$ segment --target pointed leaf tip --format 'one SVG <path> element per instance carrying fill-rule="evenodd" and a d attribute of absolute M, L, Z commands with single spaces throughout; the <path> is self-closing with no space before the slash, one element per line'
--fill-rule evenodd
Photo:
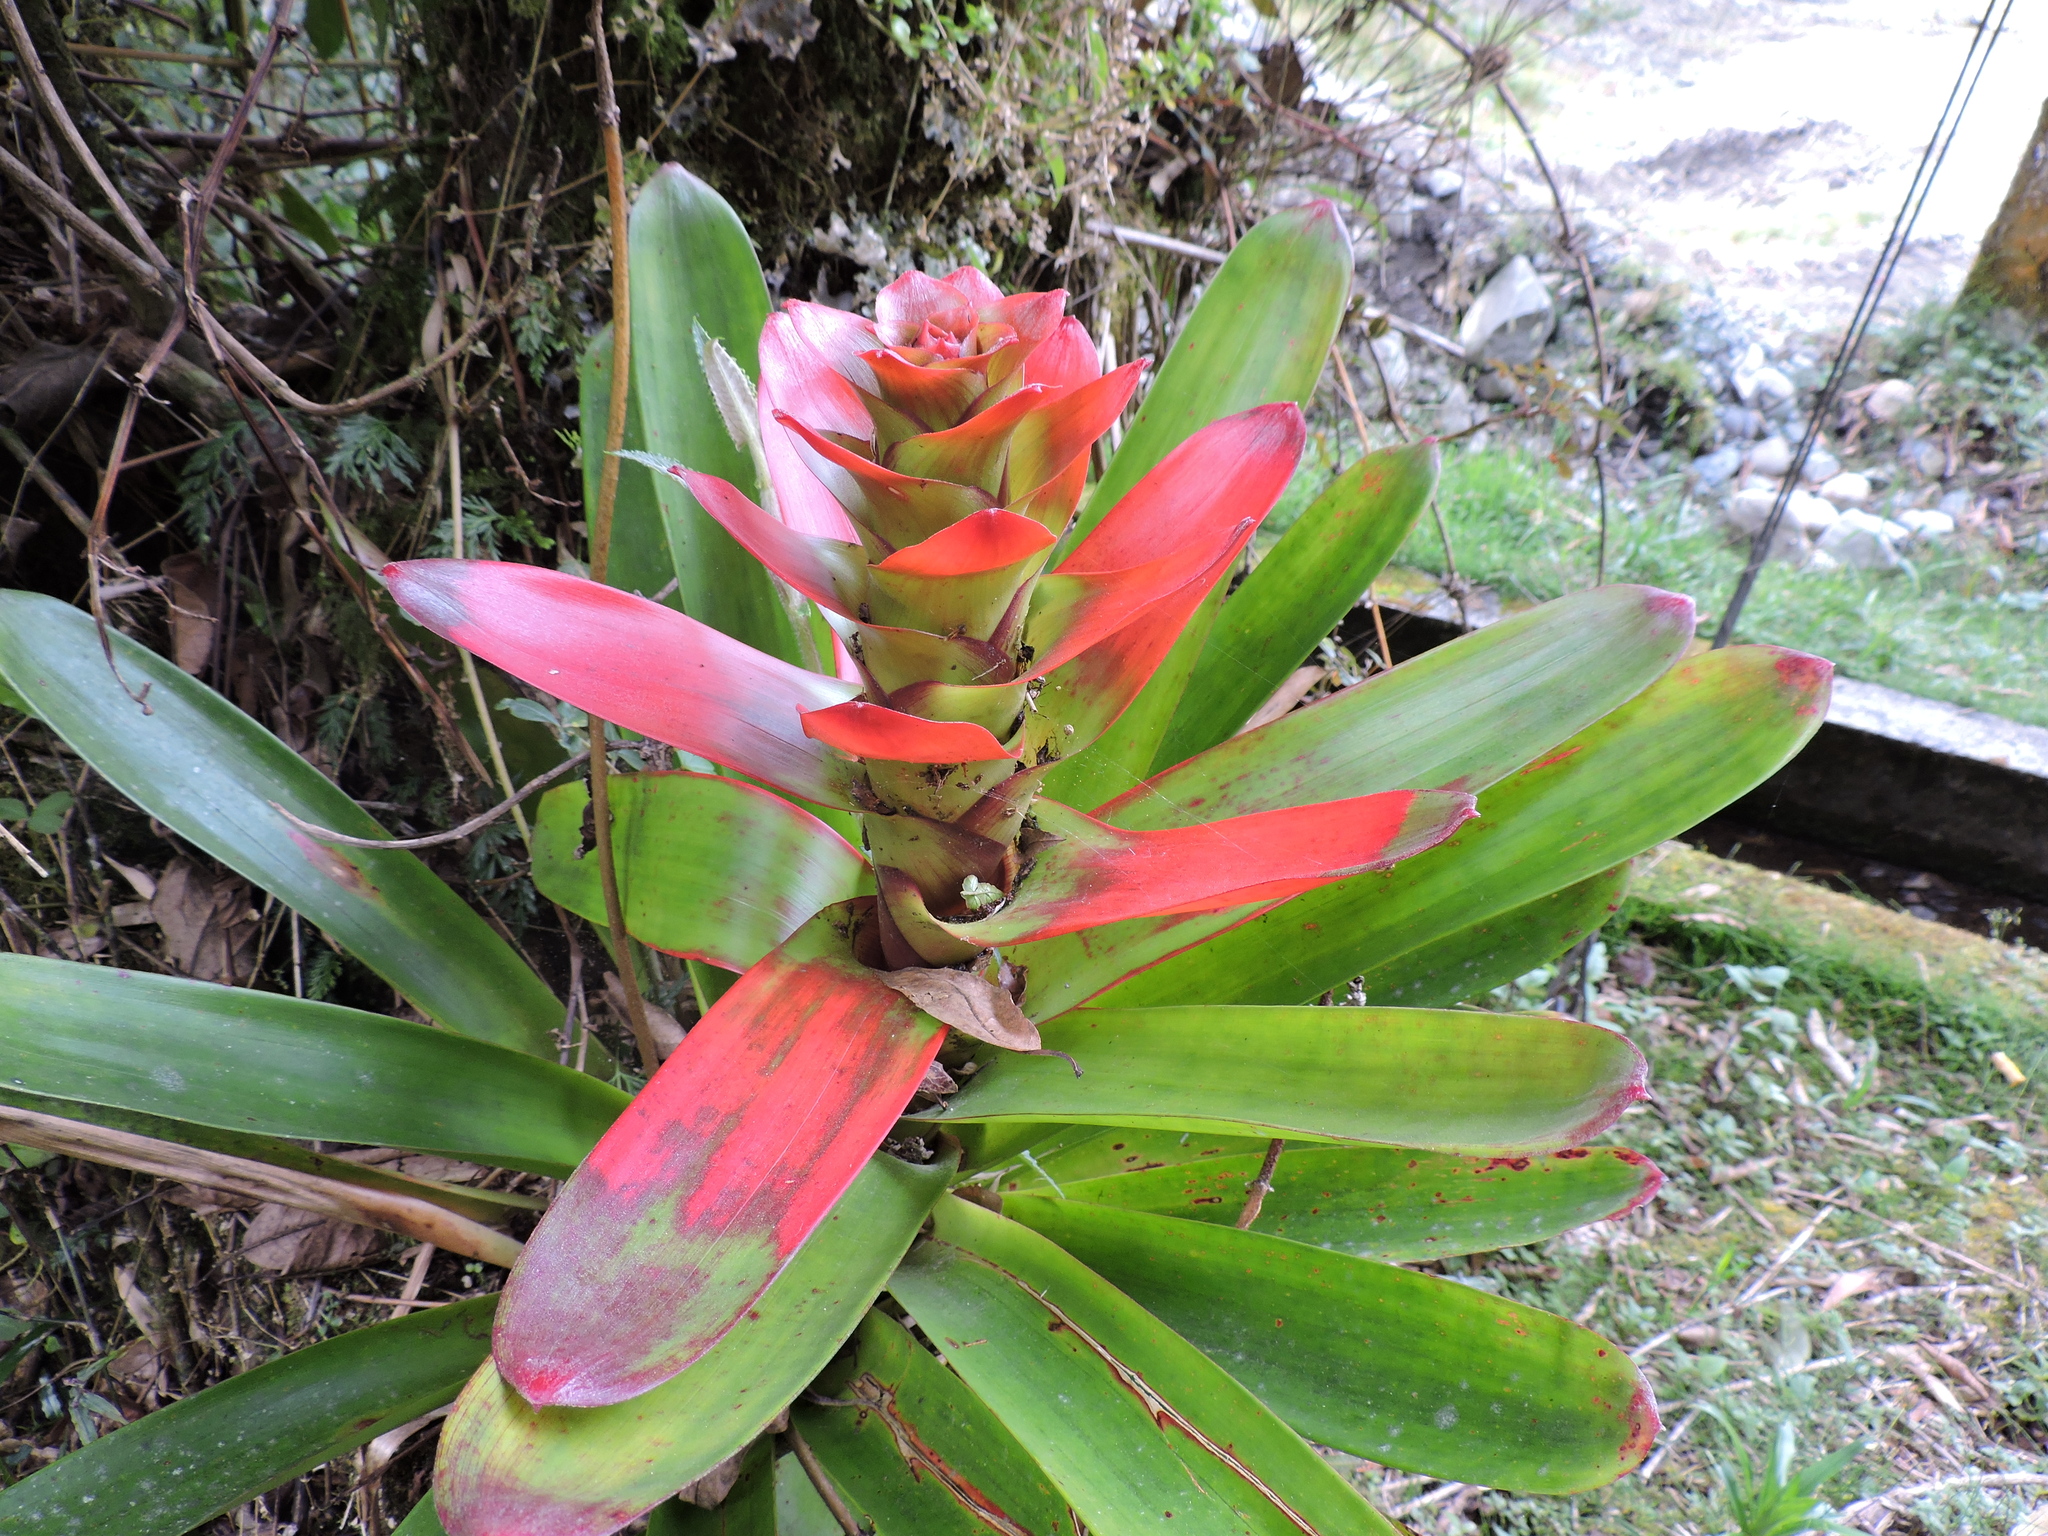
<path fill-rule="evenodd" d="M 985 762 L 1016 756 L 1016 750 L 1005 748 L 985 727 L 963 722 L 930 720 L 885 707 L 857 700 L 802 714 L 801 721 L 805 736 L 856 757 L 888 761 L 931 763 Z"/>

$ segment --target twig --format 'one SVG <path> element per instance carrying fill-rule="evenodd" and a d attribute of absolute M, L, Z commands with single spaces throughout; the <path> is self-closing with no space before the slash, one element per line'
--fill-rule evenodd
<path fill-rule="evenodd" d="M 1489 82 L 1524 138 L 1553 201 L 1565 250 L 1575 261 L 1590 316 L 1598 377 L 1598 393 L 1590 454 L 1595 468 L 1599 511 L 1599 546 L 1595 582 L 1604 584 L 1608 533 L 1608 510 L 1604 469 L 1600 457 L 1609 399 L 1611 371 L 1598 304 L 1596 285 L 1583 242 L 1574 226 L 1563 195 L 1534 131 L 1502 70 L 1493 74 Z M 1470 66 L 1477 66 L 1473 48 L 1439 15 L 1433 4 L 1425 14 L 1410 0 L 1393 0 L 1393 4 L 1411 19 L 1440 38 Z"/>
<path fill-rule="evenodd" d="M 531 830 L 521 809 L 472 651 L 465 647 L 458 647 L 461 668 L 477 714 L 477 721 L 500 787 L 509 798 L 505 803 L 510 808 L 521 842 L 531 846 Z M 458 410 L 455 367 L 452 362 L 443 369 L 442 388 L 446 420 L 448 477 L 451 512 L 451 548 L 454 559 L 465 559 L 461 427 Z M 441 283 L 445 302 L 446 283 Z"/>
<path fill-rule="evenodd" d="M 203 307 L 194 310 L 209 341 L 230 357 L 267 392 L 306 414 L 323 417 L 351 416 L 428 380 L 435 372 L 467 351 L 510 301 L 503 299 L 481 307 L 474 321 L 445 349 L 403 376 L 366 393 L 338 402 L 318 402 L 299 393 L 252 353 Z"/>
<path fill-rule="evenodd" d="M 91 536 L 91 519 L 42 463 L 39 455 L 33 450 L 9 427 L 0 424 L 0 446 L 5 446 L 23 467 L 32 480 L 38 485 L 79 532 Z"/>
<path fill-rule="evenodd" d="M 1630 1360 L 1638 1360 L 1672 1339 L 1685 1328 L 1739 1311 L 1789 1293 L 1791 1287 L 1781 1287 L 1736 1300 L 1688 1318 L 1653 1336 L 1628 1351 Z"/>
<path fill-rule="evenodd" d="M 581 765 L 590 757 L 587 747 L 551 770 L 534 778 L 503 802 L 447 831 L 408 839 L 378 839 L 357 837 L 339 833 L 302 819 L 274 801 L 269 802 L 272 808 L 298 829 L 323 842 L 344 846 L 375 849 L 418 849 L 445 845 L 469 836 L 513 808 L 520 802 Z"/>
<path fill-rule="evenodd" d="M 4 824 L 0 822 L 0 839 L 4 839 L 32 869 L 38 878 L 48 878 L 50 872 L 36 860 L 25 845 Z"/>
<path fill-rule="evenodd" d="M 1755 1295 L 1764 1290 L 1783 1268 L 1812 1238 L 1819 1227 L 1837 1209 L 1833 1202 L 1840 1193 L 1838 1189 L 1824 1198 L 1825 1203 L 1819 1213 L 1781 1250 L 1760 1275 L 1739 1294 L 1738 1301 L 1746 1303 L 1754 1299 Z"/>
<path fill-rule="evenodd" d="M 797 1460 L 822 1500 L 846 1536 L 865 1536 L 859 1525 L 804 1438 L 792 1422 L 783 1432 Z"/>
<path fill-rule="evenodd" d="M 162 275 L 138 254 L 112 236 L 25 163 L 0 146 L 0 174 L 16 185 L 27 201 L 63 222 L 83 243 L 143 285 L 155 291 L 165 291 L 170 286 Z"/>
<path fill-rule="evenodd" d="M 1236 1224 L 1239 1230 L 1248 1230 L 1260 1214 L 1265 1197 L 1271 1190 L 1275 1172 L 1284 1147 L 1283 1138 L 1273 1138 L 1270 1143 L 1258 1174 L 1249 1187 L 1245 1204 Z"/>
<path fill-rule="evenodd" d="M 136 249 L 154 265 L 159 275 L 156 287 L 168 287 L 166 280 L 175 270 L 88 147 L 82 134 L 65 108 L 43 62 L 34 47 L 25 22 L 15 0 L 0 0 L 17 54 L 17 67 L 28 77 L 46 112 L 77 158 L 97 182 L 111 209 L 135 243 Z"/>
<path fill-rule="evenodd" d="M 1880 1495 L 1854 1502 L 1841 1511 L 1842 1520 L 1852 1520 L 1876 1506 L 1890 1504 L 1896 1500 L 1915 1498 L 1966 1487 L 2016 1487 L 2048 1485 L 2048 1474 L 2019 1472 L 1999 1473 L 1971 1473 L 1905 1486 Z"/>
<path fill-rule="evenodd" d="M 631 357 L 631 299 L 629 275 L 628 211 L 617 105 L 602 0 L 591 0 L 590 33 L 598 77 L 598 118 L 606 163 L 612 267 L 613 353 L 605 443 L 596 508 L 590 520 L 589 573 L 592 581 L 605 582 L 624 433 Z M 660 1067 L 660 1056 L 645 1009 L 619 891 L 608 790 L 609 765 L 604 748 L 605 721 L 590 715 L 590 791 L 602 893 L 630 1023 L 644 1072 L 651 1078 Z"/>

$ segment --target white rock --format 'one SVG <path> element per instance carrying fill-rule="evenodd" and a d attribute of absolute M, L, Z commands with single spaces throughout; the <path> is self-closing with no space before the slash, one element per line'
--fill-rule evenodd
<path fill-rule="evenodd" d="M 1792 447 L 1782 436 L 1774 435 L 1757 443 L 1749 455 L 1751 473 L 1775 478 L 1783 476 L 1790 468 Z"/>
<path fill-rule="evenodd" d="M 1911 438 L 1900 445 L 1899 454 L 1901 461 L 1923 476 L 1931 478 L 1942 475 L 1946 466 L 1946 454 L 1941 446 L 1927 437 Z"/>
<path fill-rule="evenodd" d="M 1971 492 L 1960 488 L 1945 493 L 1938 501 L 1937 506 L 1940 511 L 1947 514 L 1954 520 L 1959 520 L 1969 513 L 1974 505 L 1975 499 Z"/>
<path fill-rule="evenodd" d="M 1915 401 L 1916 393 L 1913 384 L 1901 379 L 1887 379 L 1876 386 L 1865 399 L 1864 408 L 1869 417 L 1881 422 L 1895 422 Z"/>
<path fill-rule="evenodd" d="M 1816 547 L 1810 553 L 1803 569 L 1811 573 L 1825 573 L 1841 569 L 1841 563 L 1825 550 Z"/>
<path fill-rule="evenodd" d="M 1782 404 L 1792 398 L 1796 392 L 1793 382 L 1781 371 L 1774 367 L 1764 367 L 1755 375 L 1756 394 L 1766 403 L 1766 408 Z"/>
<path fill-rule="evenodd" d="M 1758 375 L 1766 364 L 1766 356 L 1760 344 L 1751 343 L 1742 356 L 1733 363 L 1730 370 L 1730 384 L 1743 406 L 1751 405 L 1756 398 Z"/>
<path fill-rule="evenodd" d="M 1750 487 L 1737 494 L 1719 513 L 1718 520 L 1724 528 L 1746 540 L 1753 540 L 1763 527 L 1776 494 L 1768 488 Z M 1772 540 L 1768 558 L 1803 567 L 1811 555 L 1811 545 L 1806 534 L 1792 517 L 1782 518 Z"/>
<path fill-rule="evenodd" d="M 1740 447 L 1732 444 L 1702 455 L 1693 461 L 1691 468 L 1697 487 L 1703 491 L 1716 489 L 1731 480 L 1740 469 L 1743 455 Z"/>
<path fill-rule="evenodd" d="M 1913 534 L 1927 538 L 1943 537 L 1954 533 L 1956 525 L 1954 517 L 1943 511 L 1928 509 L 1910 509 L 1898 514 L 1897 522 Z"/>
<path fill-rule="evenodd" d="M 1838 523 L 1843 515 L 1829 500 L 1802 490 L 1794 490 L 1788 499 L 1786 515 L 1810 536 L 1817 537 Z"/>
<path fill-rule="evenodd" d="M 1821 444 L 1817 443 L 1810 449 L 1802 468 L 1802 479 L 1811 484 L 1820 484 L 1832 479 L 1842 471 L 1839 460 Z"/>
<path fill-rule="evenodd" d="M 1389 330 L 1369 342 L 1372 358 L 1361 357 L 1355 366 L 1361 374 L 1358 384 L 1367 413 L 1377 420 L 1387 415 L 1386 391 L 1381 388 L 1380 375 L 1384 374 L 1386 388 L 1392 391 L 1398 403 L 1402 391 L 1413 374 L 1403 333 Z M 1378 368 L 1374 368 L 1373 358 L 1377 358 Z"/>
<path fill-rule="evenodd" d="M 1819 494 L 1839 507 L 1862 507 L 1867 505 L 1872 496 L 1872 487 L 1867 477 L 1856 472 L 1844 472 L 1834 475 L 1819 486 Z"/>
<path fill-rule="evenodd" d="M 1439 200 L 1450 198 L 1463 189 L 1464 177 L 1458 171 L 1445 167 L 1436 167 L 1423 172 L 1414 179 L 1415 189 Z"/>
<path fill-rule="evenodd" d="M 1862 511 L 1845 512 L 1819 539 L 1819 547 L 1843 565 L 1863 569 L 1894 569 L 1902 564 L 1895 545 L 1909 534 L 1901 525 Z"/>
<path fill-rule="evenodd" d="M 1547 289 L 1526 257 L 1518 254 L 1494 274 L 1472 303 L 1460 325 L 1459 339 L 1471 359 L 1497 361 L 1513 366 L 1534 362 L 1555 328 L 1555 311 Z"/>

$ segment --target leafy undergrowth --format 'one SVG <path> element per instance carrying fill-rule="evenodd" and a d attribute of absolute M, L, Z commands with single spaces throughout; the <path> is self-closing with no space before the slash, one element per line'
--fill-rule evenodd
<path fill-rule="evenodd" d="M 1805 1523 L 1774 1527 L 1732 1495 L 1762 1481 L 1790 1424 L 1794 1473 L 1860 1441 L 1864 1448 L 1821 1492 L 1859 1531 L 2001 1536 L 2048 1494 L 2048 1294 L 2041 1286 L 2047 1160 L 2034 1087 L 2014 1088 L 1984 1069 L 1984 1043 L 1949 1022 L 1835 980 L 1832 994 L 1792 963 L 1767 965 L 1739 937 L 1658 922 L 1631 928 L 1624 915 L 1591 958 L 1598 1016 L 1627 1031 L 1651 1056 L 1655 1100 L 1631 1109 L 1614 1136 L 1654 1155 L 1669 1181 L 1643 1211 L 1534 1247 L 1446 1262 L 1455 1279 L 1578 1318 L 1637 1352 L 1656 1387 L 1666 1427 L 1650 1463 L 1614 1486 L 1570 1498 L 1526 1498 L 1444 1484 L 1362 1464 L 1356 1474 L 1371 1496 L 1418 1532 L 1586 1533 L 1799 1531 Z M 1539 1006 L 1556 984 L 1552 966 L 1495 995 L 1488 1006 Z M 1811 1038 L 1818 1031 L 1851 1081 L 1844 1085 Z"/>
<path fill-rule="evenodd" d="M 2038 658 L 2048 647 L 2048 556 L 1999 550 L 1988 535 L 1962 535 L 1936 543 L 1908 546 L 1904 570 L 1799 572 L 1778 561 L 1765 566 L 1739 624 L 1740 639 L 1785 645 L 1827 656 L 1848 676 L 1983 709 L 2028 723 L 2048 725 L 2048 686 L 2042 683 Z M 1585 472 L 1568 482 L 1539 453 L 1519 447 L 1454 447 L 1446 451 L 1440 501 L 1460 576 L 1495 589 L 1507 606 L 1543 601 L 1592 584 L 1599 547 L 1594 491 Z M 1648 583 L 1693 595 L 1707 625 L 1717 623 L 1747 554 L 1710 524 L 1710 510 L 1687 496 L 1682 475 L 1666 474 L 1611 487 L 1608 579 Z M 1397 560 L 1440 576 L 1445 565 L 1435 525 L 1423 518 Z"/>

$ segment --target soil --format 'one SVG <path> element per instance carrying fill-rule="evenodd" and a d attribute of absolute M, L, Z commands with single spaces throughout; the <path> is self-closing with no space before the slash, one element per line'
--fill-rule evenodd
<path fill-rule="evenodd" d="M 1546 57 L 1537 126 L 1546 151 L 1616 248 L 1658 271 L 1714 291 L 1723 304 L 1764 330 L 1812 331 L 1846 320 L 1884 241 L 1984 9 L 1952 0 L 1650 0 L 1623 20 L 1599 16 L 1585 32 L 1562 42 Z M 2017 5 L 1972 98 L 1890 291 L 1887 310 L 1900 316 L 1928 300 L 1953 298 L 2004 193 L 2042 103 L 2041 55 L 2048 42 L 2048 11 Z M 1520 145 L 1497 139 L 1474 152 L 1502 166 Z"/>

